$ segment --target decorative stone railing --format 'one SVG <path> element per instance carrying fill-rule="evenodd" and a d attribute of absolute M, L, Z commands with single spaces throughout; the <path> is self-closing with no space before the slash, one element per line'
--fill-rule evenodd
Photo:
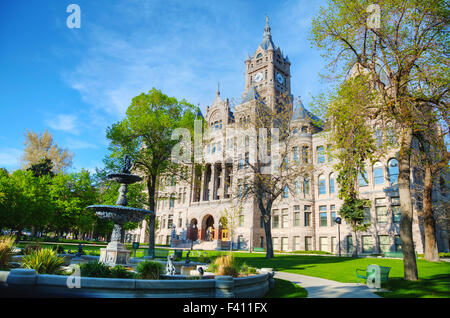
<path fill-rule="evenodd" d="M 230 276 L 218 276 L 201 279 L 178 279 L 156 280 L 124 279 L 80 277 L 57 275 L 36 274 L 34 269 L 13 269 L 9 272 L 0 270 L 0 286 L 9 289 L 15 293 L 21 293 L 37 295 L 41 297 L 122 297 L 187 298 L 259 298 L 264 296 L 274 285 L 272 269 L 262 269 L 260 274 L 246 277 L 234 278 Z M 79 283 L 77 287 L 77 278 Z"/>

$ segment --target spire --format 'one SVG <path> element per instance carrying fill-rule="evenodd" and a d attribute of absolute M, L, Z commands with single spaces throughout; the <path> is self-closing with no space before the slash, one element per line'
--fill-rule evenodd
<path fill-rule="evenodd" d="M 219 97 L 220 95 L 219 81 L 217 84 L 217 88 L 216 97 Z"/>
<path fill-rule="evenodd" d="M 272 41 L 271 33 L 271 29 L 269 25 L 269 18 L 270 17 L 266 16 L 266 24 L 264 29 L 263 40 L 261 44 L 261 46 L 264 50 L 271 49 L 273 50 L 275 46 Z"/>

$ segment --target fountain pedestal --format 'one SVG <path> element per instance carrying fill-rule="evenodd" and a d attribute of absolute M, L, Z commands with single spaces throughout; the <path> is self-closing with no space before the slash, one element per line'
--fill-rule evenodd
<path fill-rule="evenodd" d="M 124 244 L 116 242 L 110 242 L 106 248 L 100 248 L 100 257 L 99 261 L 106 264 L 110 266 L 121 265 L 126 266 L 129 262 L 131 251 L 125 248 Z"/>

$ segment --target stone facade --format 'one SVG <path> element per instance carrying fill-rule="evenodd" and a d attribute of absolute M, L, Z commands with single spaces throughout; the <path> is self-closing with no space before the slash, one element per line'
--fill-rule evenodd
<path fill-rule="evenodd" d="M 241 102 L 231 111 L 230 100 L 221 98 L 219 88 L 212 106 L 207 107 L 204 119 L 210 128 L 209 143 L 204 146 L 204 154 L 207 162 L 206 169 L 199 171 L 191 170 L 192 175 L 191 182 L 179 181 L 167 177 L 158 196 L 168 198 L 157 202 L 156 216 L 159 227 L 155 234 L 156 244 L 170 244 L 173 223 L 179 239 L 172 241 L 178 246 L 183 246 L 189 225 L 196 222 L 199 232 L 199 241 L 202 248 L 218 248 L 230 239 L 220 226 L 221 213 L 235 205 L 236 199 L 232 197 L 252 174 L 246 163 L 249 153 L 238 153 L 244 147 L 225 134 L 226 130 L 246 122 L 251 122 L 251 116 L 255 116 L 254 105 L 258 98 L 271 108 L 282 95 L 291 96 L 290 73 L 290 62 L 273 43 L 267 20 L 262 41 L 253 56 L 246 59 L 245 89 Z M 337 197 L 337 174 L 332 171 L 333 159 L 327 155 L 325 133 L 312 121 L 313 116 L 301 104 L 296 111 L 296 120 L 298 127 L 298 159 L 315 165 L 312 180 L 305 179 L 295 194 L 282 195 L 275 203 L 272 212 L 272 233 L 274 249 L 283 251 L 308 250 L 321 250 L 337 254 L 339 249 L 338 227 L 334 222 L 342 203 Z M 360 254 L 373 254 L 400 250 L 400 221 L 397 179 L 398 171 L 394 150 L 366 171 L 368 183 L 362 182 L 360 190 L 362 197 L 371 200 L 372 206 L 367 212 L 367 221 L 372 224 L 366 233 L 359 233 L 356 241 L 350 226 L 343 220 L 339 230 L 341 253 L 346 254 L 357 248 Z M 234 248 L 245 249 L 265 246 L 265 236 L 260 213 L 253 199 L 249 198 L 244 203 L 238 226 L 232 239 Z M 418 253 L 423 253 L 424 232 L 418 218 L 422 202 L 415 198 L 413 229 L 415 246 Z M 438 247 L 440 251 L 448 250 L 448 237 L 445 225 L 437 228 Z M 127 241 L 147 242 L 145 232 L 146 224 L 137 230 L 127 233 Z M 421 181 L 413 170 L 411 178 L 414 194 Z M 239 155 L 235 158 L 226 158 L 226 147 L 234 147 Z M 434 199 L 446 199 L 435 193 Z"/>

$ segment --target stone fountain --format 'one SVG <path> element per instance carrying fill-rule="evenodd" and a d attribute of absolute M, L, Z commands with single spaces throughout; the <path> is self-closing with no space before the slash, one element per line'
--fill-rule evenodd
<path fill-rule="evenodd" d="M 114 224 L 114 227 L 112 232 L 111 239 L 106 248 L 100 249 L 100 262 L 104 263 L 110 266 L 121 265 L 128 265 L 131 251 L 126 249 L 124 242 L 124 229 L 123 227 L 126 222 L 141 222 L 147 214 L 151 217 L 156 217 L 153 211 L 129 207 L 127 205 L 127 188 L 129 184 L 132 184 L 142 180 L 142 178 L 136 175 L 130 174 L 131 164 L 129 157 L 125 156 L 125 163 L 121 173 L 110 174 L 106 177 L 121 184 L 119 191 L 119 196 L 116 202 L 116 205 L 93 205 L 86 207 L 95 211 L 96 215 L 103 219 L 113 220 Z"/>

